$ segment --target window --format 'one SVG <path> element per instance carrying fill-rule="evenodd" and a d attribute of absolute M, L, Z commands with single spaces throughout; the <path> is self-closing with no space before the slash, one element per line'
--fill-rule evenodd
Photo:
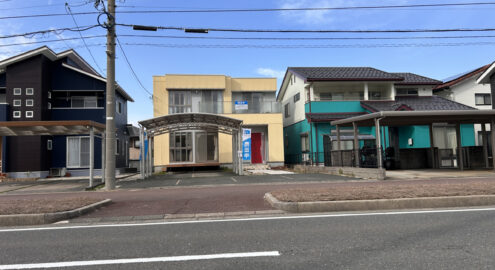
<path fill-rule="evenodd" d="M 489 94 L 475 94 L 475 104 L 478 105 L 490 105 L 492 104 L 491 99 L 491 95 Z"/>
<path fill-rule="evenodd" d="M 32 99 L 27 99 L 26 102 L 26 106 L 28 107 L 32 107 L 34 103 L 34 100 Z"/>
<path fill-rule="evenodd" d="M 34 89 L 32 88 L 26 88 L 26 95 L 33 95 L 34 93 Z"/>
<path fill-rule="evenodd" d="M 191 92 L 189 91 L 169 91 L 169 112 L 170 114 L 179 113 L 186 113 L 191 112 Z"/>
<path fill-rule="evenodd" d="M 13 118 L 20 118 L 21 116 L 21 111 L 13 111 Z"/>
<path fill-rule="evenodd" d="M 52 109 L 52 106 L 50 102 L 48 102 L 47 106 L 48 104 L 48 109 Z"/>
<path fill-rule="evenodd" d="M 95 96 L 72 96 L 71 99 L 71 107 L 74 108 L 97 108 L 97 97 Z"/>
<path fill-rule="evenodd" d="M 406 96 L 404 95 L 411 96 L 418 96 L 418 89 L 416 88 L 398 88 L 396 94 L 396 95 L 401 96 Z"/>
<path fill-rule="evenodd" d="M 296 93 L 298 94 L 294 95 L 294 103 L 300 100 L 300 93 Z"/>
<path fill-rule="evenodd" d="M 123 106 L 122 102 L 118 101 L 116 103 L 116 109 L 117 113 L 121 114 L 122 112 L 122 104 Z"/>
<path fill-rule="evenodd" d="M 301 136 L 301 151 L 304 152 L 309 152 L 310 150 L 309 141 L 309 137 L 307 133 L 299 135 Z"/>
<path fill-rule="evenodd" d="M 52 98 L 51 93 L 51 91 L 48 91 L 48 99 L 51 99 Z"/>
<path fill-rule="evenodd" d="M 382 95 L 381 91 L 371 91 L 369 94 L 369 99 L 372 100 L 379 100 L 381 99 Z"/>
<path fill-rule="evenodd" d="M 340 143 L 340 150 L 352 150 L 354 149 L 354 145 L 353 140 L 341 140 Z M 338 142 L 337 140 L 333 140 L 332 143 L 332 150 L 338 150 Z"/>
<path fill-rule="evenodd" d="M 52 150 L 53 146 L 53 144 L 52 140 L 48 139 L 50 140 L 47 140 L 47 150 Z"/>
<path fill-rule="evenodd" d="M 13 91 L 14 95 L 21 95 L 22 93 L 22 89 L 20 88 L 14 88 Z"/>
<path fill-rule="evenodd" d="M 492 157 L 492 146 L 491 135 L 491 131 L 486 131 L 488 151 L 488 156 Z M 478 145 L 481 146 L 483 145 L 483 133 L 482 131 L 478 131 Z"/>
<path fill-rule="evenodd" d="M 34 114 L 33 111 L 26 111 L 25 115 L 27 119 L 28 118 L 33 118 Z"/>
<path fill-rule="evenodd" d="M 74 168 L 89 167 L 89 151 L 90 153 L 89 144 L 89 137 L 67 137 L 67 168 Z"/>
<path fill-rule="evenodd" d="M 22 104 L 20 99 L 14 99 L 13 102 L 13 106 L 16 107 L 20 107 L 21 105 Z"/>
<path fill-rule="evenodd" d="M 289 109 L 290 109 L 289 107 L 290 103 L 286 103 L 288 104 L 285 104 L 284 108 L 285 112 L 285 118 L 286 118 L 290 117 L 290 113 Z"/>
<path fill-rule="evenodd" d="M 116 142 L 115 149 L 115 155 L 119 155 L 121 152 L 120 145 L 121 147 L 120 142 L 120 140 L 118 139 L 116 139 L 115 144 Z"/>
<path fill-rule="evenodd" d="M 140 148 L 141 144 L 140 140 L 135 140 L 134 143 L 134 148 Z"/>
<path fill-rule="evenodd" d="M 174 132 L 170 134 L 170 162 L 193 162 L 192 136 L 192 132 Z"/>

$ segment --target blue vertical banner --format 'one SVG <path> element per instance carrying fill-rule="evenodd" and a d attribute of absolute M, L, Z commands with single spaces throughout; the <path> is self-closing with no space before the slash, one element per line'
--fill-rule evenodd
<path fill-rule="evenodd" d="M 243 129 L 242 138 L 242 156 L 243 160 L 251 160 L 251 129 Z"/>

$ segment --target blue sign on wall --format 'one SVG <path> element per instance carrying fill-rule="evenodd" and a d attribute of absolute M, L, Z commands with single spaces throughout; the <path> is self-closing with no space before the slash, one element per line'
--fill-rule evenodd
<path fill-rule="evenodd" d="M 248 101 L 235 101 L 234 103 L 235 107 L 234 105 L 235 110 L 247 110 L 248 108 Z"/>
<path fill-rule="evenodd" d="M 242 140 L 242 156 L 243 160 L 251 160 L 251 129 L 243 129 Z"/>

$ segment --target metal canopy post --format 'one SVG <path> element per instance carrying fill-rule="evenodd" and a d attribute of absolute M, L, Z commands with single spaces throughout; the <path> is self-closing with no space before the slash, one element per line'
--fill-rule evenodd
<path fill-rule="evenodd" d="M 237 141 L 237 137 L 235 133 L 233 133 L 231 137 L 232 139 L 232 166 L 233 172 L 237 174 L 237 157 L 236 159 L 238 148 Z"/>
<path fill-rule="evenodd" d="M 358 127 L 356 122 L 353 122 L 354 138 L 354 151 L 355 165 L 356 167 L 360 167 L 360 161 L 359 148 L 358 131 Z"/>
<path fill-rule="evenodd" d="M 341 166 L 343 166 L 342 154 L 341 149 L 340 132 L 340 128 L 337 124 L 336 126 L 337 138 L 337 149 L 339 156 L 340 159 L 339 164 Z"/>
<path fill-rule="evenodd" d="M 152 175 L 154 172 L 154 136 L 151 136 L 151 148 L 149 149 L 150 153 L 150 174 Z"/>
<path fill-rule="evenodd" d="M 429 131 L 430 149 L 431 160 L 432 164 L 431 165 L 433 169 L 437 168 L 436 163 L 435 153 L 434 148 L 433 128 L 433 125 L 431 124 L 429 124 Z"/>
<path fill-rule="evenodd" d="M 492 154 L 492 164 L 494 172 L 495 170 L 495 118 L 492 118 L 491 123 L 490 130 L 491 130 Z"/>
<path fill-rule="evenodd" d="M 144 129 L 142 125 L 140 128 L 140 171 L 141 179 L 144 179 L 144 146 L 145 148 L 144 141 Z"/>
<path fill-rule="evenodd" d="M 90 138 L 89 145 L 90 149 L 89 158 L 89 187 L 93 187 L 94 169 L 94 129 L 91 125 L 90 130 Z"/>
<path fill-rule="evenodd" d="M 482 129 L 482 139 L 483 153 L 485 164 L 485 168 L 489 168 L 488 150 L 488 138 L 486 130 L 486 126 L 484 122 L 482 125 L 481 123 Z"/>
<path fill-rule="evenodd" d="M 101 133 L 102 143 L 102 152 L 101 169 L 101 175 L 102 183 L 105 183 L 105 149 L 105 133 Z"/>
<path fill-rule="evenodd" d="M 238 168 L 238 175 L 243 175 L 243 164 L 242 155 L 239 155 L 237 152 Z M 242 131 L 240 127 L 238 131 L 237 132 L 238 144 L 238 149 L 242 149 Z"/>
<path fill-rule="evenodd" d="M 376 118 L 374 119 L 375 123 L 375 127 L 376 145 L 377 163 L 377 167 L 381 169 L 382 168 L 383 168 L 382 156 L 381 149 L 381 141 L 380 126 L 380 122 L 381 118 Z"/>
<path fill-rule="evenodd" d="M 460 125 L 458 122 L 456 125 L 456 132 L 457 150 L 457 159 L 458 167 L 460 170 L 464 170 L 464 160 L 462 147 L 461 134 Z"/>

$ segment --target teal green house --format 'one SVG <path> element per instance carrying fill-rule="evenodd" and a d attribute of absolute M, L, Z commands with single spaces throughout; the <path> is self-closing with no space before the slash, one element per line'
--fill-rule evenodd
<path fill-rule="evenodd" d="M 471 107 L 434 95 L 432 89 L 442 82 L 412 73 L 391 73 L 369 67 L 288 67 L 277 98 L 283 107 L 285 158 L 285 164 L 318 164 L 333 165 L 332 152 L 336 150 L 349 151 L 354 150 L 354 128 L 339 128 L 340 148 L 338 144 L 336 127 L 331 125 L 332 121 L 384 111 L 476 110 Z M 392 168 L 408 169 L 437 167 L 442 168 L 457 167 L 457 144 L 456 127 L 445 123 L 436 123 L 425 126 L 393 126 L 381 127 L 380 134 L 382 157 L 386 165 Z M 357 127 L 360 153 L 366 155 L 366 149 L 376 149 L 375 126 L 371 127 Z M 473 124 L 464 124 L 459 127 L 462 146 L 475 148 L 475 136 Z M 361 162 L 364 167 L 377 165 Z M 355 160 L 346 162 L 354 164 Z M 436 151 L 432 156 L 432 149 Z M 350 154 L 349 159 L 355 155 Z"/>

